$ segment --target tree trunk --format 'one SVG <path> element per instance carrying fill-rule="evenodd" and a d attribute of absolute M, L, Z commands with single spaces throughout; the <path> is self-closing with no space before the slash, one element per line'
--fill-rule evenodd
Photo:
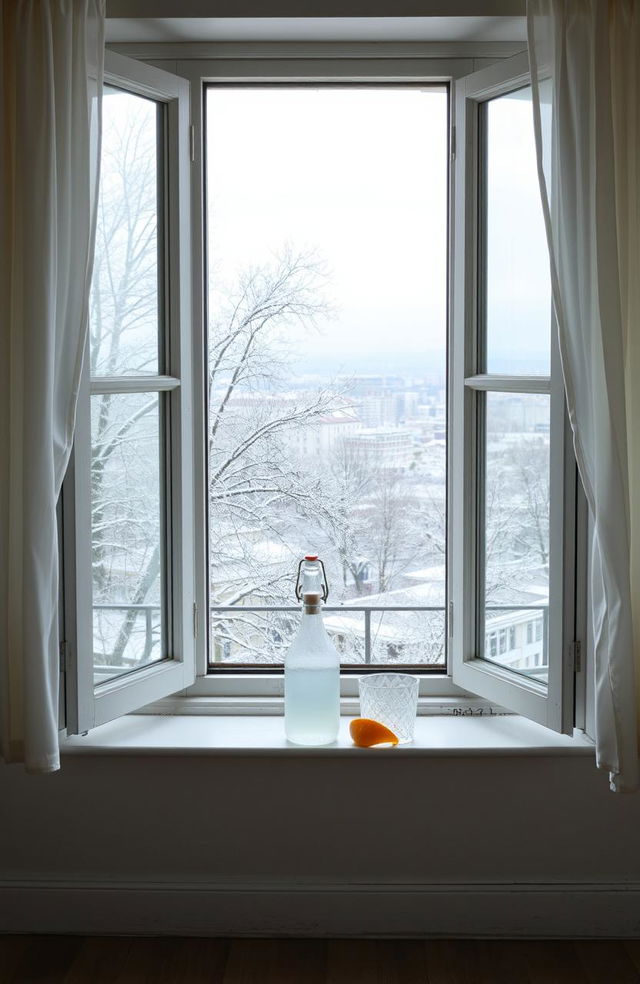
<path fill-rule="evenodd" d="M 153 551 L 146 569 L 138 584 L 132 600 L 132 605 L 142 605 L 160 569 L 160 549 L 157 545 Z M 121 664 L 122 658 L 132 633 L 140 611 L 136 609 L 128 609 L 123 624 L 120 630 L 113 650 L 112 657 L 115 665 Z M 145 639 L 145 657 L 150 650 L 149 640 Z"/>

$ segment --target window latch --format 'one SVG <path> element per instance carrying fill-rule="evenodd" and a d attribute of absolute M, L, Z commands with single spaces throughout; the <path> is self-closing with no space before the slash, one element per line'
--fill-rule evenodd
<path fill-rule="evenodd" d="M 581 642 L 578 640 L 573 640 L 570 645 L 570 655 L 573 661 L 574 673 L 580 673 L 582 669 L 582 665 Z"/>

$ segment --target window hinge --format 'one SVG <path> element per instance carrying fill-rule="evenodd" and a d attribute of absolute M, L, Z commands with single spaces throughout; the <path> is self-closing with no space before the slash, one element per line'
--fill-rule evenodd
<path fill-rule="evenodd" d="M 570 655 L 573 661 L 574 673 L 580 673 L 582 669 L 581 648 L 581 642 L 576 640 L 575 640 L 570 643 Z"/>
<path fill-rule="evenodd" d="M 197 639 L 197 632 L 198 610 L 197 602 L 193 602 L 193 635 L 194 639 Z"/>
<path fill-rule="evenodd" d="M 456 155 L 456 127 L 452 125 L 451 132 L 451 140 L 450 145 L 451 155 L 451 159 L 455 161 Z"/>
<path fill-rule="evenodd" d="M 453 613 L 454 609 L 453 602 L 450 602 L 448 608 L 448 636 L 451 638 L 453 635 Z"/>
<path fill-rule="evenodd" d="M 190 159 L 192 164 L 195 160 L 195 129 L 194 125 L 190 125 L 189 130 L 189 137 Z"/>
<path fill-rule="evenodd" d="M 67 669 L 67 645 L 66 641 L 60 641 L 59 648 L 60 668 L 60 672 L 65 673 Z"/>

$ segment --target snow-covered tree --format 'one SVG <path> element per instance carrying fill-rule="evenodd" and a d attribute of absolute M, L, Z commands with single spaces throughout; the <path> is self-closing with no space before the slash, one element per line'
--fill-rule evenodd
<path fill-rule="evenodd" d="M 297 544 L 292 527 L 302 527 L 322 500 L 322 476 L 299 455 L 290 437 L 340 405 L 341 396 L 335 386 L 310 391 L 290 390 L 292 335 L 296 329 L 305 333 L 314 332 L 317 318 L 329 310 L 324 298 L 325 274 L 315 256 L 286 249 L 272 264 L 242 274 L 237 286 L 215 289 L 209 297 L 213 316 L 209 334 L 208 400 L 209 404 L 209 505 L 212 602 L 235 604 L 249 598 L 256 602 L 291 600 L 291 573 L 302 543 Z"/>

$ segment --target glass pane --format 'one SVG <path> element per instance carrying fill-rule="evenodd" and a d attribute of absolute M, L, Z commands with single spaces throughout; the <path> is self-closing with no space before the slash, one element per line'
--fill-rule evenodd
<path fill-rule="evenodd" d="M 291 605 L 298 559 L 310 550 L 320 555 L 327 569 L 331 604 L 435 606 L 441 625 L 445 606 L 447 157 L 448 111 L 446 90 L 438 87 L 211 87 L 207 91 L 207 213 L 209 272 L 210 597 L 212 605 Z M 442 643 L 407 644 L 405 626 L 390 613 L 379 634 L 390 636 L 384 660 L 396 660 L 392 649 L 414 662 L 445 665 Z M 355 627 L 341 640 L 345 663 L 363 662 L 363 615 L 354 613 Z M 270 628 L 246 660 L 281 659 L 281 645 Z M 211 662 L 221 659 L 226 639 L 212 642 Z"/>
<path fill-rule="evenodd" d="M 395 666 L 422 664 L 442 668 L 445 664 L 445 620 L 443 608 L 430 611 L 372 611 L 368 613 L 347 603 L 339 607 L 327 606 L 324 611 L 324 624 L 345 665 Z M 239 606 L 233 613 L 212 611 L 210 623 L 214 664 L 282 664 L 300 621 L 300 611 L 256 611 L 247 606 Z"/>
<path fill-rule="evenodd" d="M 531 87 L 527 87 L 489 101 L 484 107 L 486 144 L 485 207 L 487 371 L 493 373 L 549 375 L 550 367 L 551 295 L 548 251 L 538 181 L 533 124 Z"/>
<path fill-rule="evenodd" d="M 445 626 L 444 607 L 435 611 L 402 611 L 372 612 L 370 619 L 371 652 L 368 662 L 375 665 L 386 665 L 423 664 L 442 668 L 445 664 Z"/>
<path fill-rule="evenodd" d="M 544 682 L 548 676 L 549 536 L 549 397 L 545 395 L 489 393 L 485 395 L 486 419 L 485 492 L 484 638 L 479 641 L 484 658 Z"/>
<path fill-rule="evenodd" d="M 94 678 L 97 683 L 163 658 L 165 650 L 163 635 L 163 576 L 161 474 L 161 426 L 158 393 L 92 396 L 92 461 L 91 472 Z"/>
<path fill-rule="evenodd" d="M 158 105 L 151 100 L 106 86 L 104 90 L 101 167 L 94 264 L 90 308 L 90 367 L 92 375 L 142 374 L 159 372 L 159 316 L 160 296 L 158 272 L 159 244 L 158 187 L 158 138 L 159 120 Z"/>
<path fill-rule="evenodd" d="M 211 645 L 210 660 L 212 664 L 266 665 L 283 664 L 285 655 L 297 630 L 300 616 L 299 612 L 265 611 L 259 612 L 243 611 L 240 607 L 237 613 L 221 613 L 212 611 L 210 618 L 210 631 Z"/>

